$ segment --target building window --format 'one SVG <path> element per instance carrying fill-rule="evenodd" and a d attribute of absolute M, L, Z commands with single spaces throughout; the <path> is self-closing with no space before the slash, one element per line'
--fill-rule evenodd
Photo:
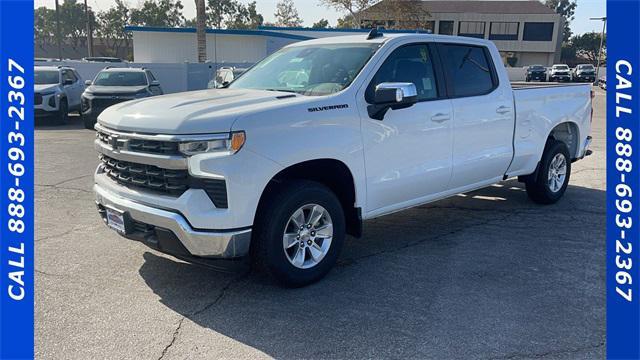
<path fill-rule="evenodd" d="M 490 32 L 489 37 L 490 40 L 518 40 L 519 23 L 515 22 L 491 22 Z"/>
<path fill-rule="evenodd" d="M 523 40 L 528 41 L 552 41 L 554 27 L 554 23 L 550 22 L 527 22 L 524 26 Z"/>
<path fill-rule="evenodd" d="M 484 38 L 485 28 L 485 22 L 477 22 L 461 21 L 459 24 L 459 28 L 458 35 L 461 36 L 480 38 Z"/>
<path fill-rule="evenodd" d="M 441 21 L 440 20 L 439 25 L 438 33 L 444 35 L 454 35 L 454 21 Z"/>

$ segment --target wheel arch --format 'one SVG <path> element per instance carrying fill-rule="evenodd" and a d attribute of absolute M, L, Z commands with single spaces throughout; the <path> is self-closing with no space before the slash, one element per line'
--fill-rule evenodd
<path fill-rule="evenodd" d="M 546 139 L 547 144 L 551 139 L 563 142 L 569 150 L 571 160 L 578 158 L 578 153 L 580 149 L 580 129 L 577 123 L 570 121 L 566 121 L 556 125 L 555 127 L 551 129 Z M 545 148 L 546 151 L 546 145 Z"/>
<path fill-rule="evenodd" d="M 280 186 L 290 180 L 306 180 L 318 182 L 326 186 L 336 194 L 344 210 L 347 233 L 358 238 L 362 235 L 362 221 L 361 208 L 356 206 L 357 192 L 355 179 L 352 172 L 346 164 L 340 160 L 328 158 L 317 159 L 309 160 L 293 164 L 281 170 L 270 179 L 261 194 L 255 216 L 256 218 L 261 212 L 261 208 L 266 202 L 267 197 Z"/>

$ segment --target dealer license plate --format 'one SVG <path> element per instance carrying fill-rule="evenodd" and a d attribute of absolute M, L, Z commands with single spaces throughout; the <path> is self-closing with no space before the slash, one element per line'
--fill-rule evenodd
<path fill-rule="evenodd" d="M 124 218 L 124 213 L 116 210 L 107 208 L 106 211 L 107 221 L 107 225 L 112 229 L 122 234 L 126 234 L 126 230 Z"/>

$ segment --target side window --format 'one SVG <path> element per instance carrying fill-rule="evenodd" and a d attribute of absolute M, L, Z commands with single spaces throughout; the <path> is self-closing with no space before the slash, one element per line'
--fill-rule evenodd
<path fill-rule="evenodd" d="M 462 45 L 444 44 L 439 44 L 439 51 L 443 66 L 452 87 L 452 97 L 463 97 L 483 95 L 491 91 L 497 85 L 497 81 L 494 76 L 487 53 L 483 47 Z"/>
<path fill-rule="evenodd" d="M 64 83 L 69 80 L 73 83 L 74 83 L 77 81 L 77 77 L 74 75 L 72 71 L 68 70 L 63 70 L 62 73 L 62 79 L 63 83 Z"/>
<path fill-rule="evenodd" d="M 406 82 L 415 83 L 418 95 L 418 101 L 429 100 L 438 98 L 438 93 L 436 83 L 436 79 L 431 56 L 428 46 L 423 44 L 400 47 L 390 54 L 373 78 L 366 91 L 365 98 L 367 102 L 372 103 L 374 98 L 375 88 L 378 84 L 388 82 Z"/>

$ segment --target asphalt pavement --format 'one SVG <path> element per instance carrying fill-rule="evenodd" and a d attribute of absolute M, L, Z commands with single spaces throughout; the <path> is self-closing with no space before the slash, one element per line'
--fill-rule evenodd
<path fill-rule="evenodd" d="M 605 95 L 597 89 L 593 127 L 593 155 L 574 164 L 570 184 L 564 198 L 557 205 L 541 206 L 529 201 L 521 183 L 510 181 L 474 192 L 366 222 L 362 239 L 348 238 L 338 265 L 323 281 L 303 289 L 282 289 L 260 274 L 225 274 L 179 261 L 122 238 L 106 228 L 96 213 L 92 190 L 92 174 L 98 162 L 93 146 L 94 132 L 83 129 L 79 118 L 72 116 L 72 124 L 59 127 L 39 126 L 36 131 L 36 283 L 35 316 L 36 357 L 43 359 L 199 359 L 280 358 L 284 359 L 383 358 L 484 359 L 584 359 L 605 358 Z"/>

